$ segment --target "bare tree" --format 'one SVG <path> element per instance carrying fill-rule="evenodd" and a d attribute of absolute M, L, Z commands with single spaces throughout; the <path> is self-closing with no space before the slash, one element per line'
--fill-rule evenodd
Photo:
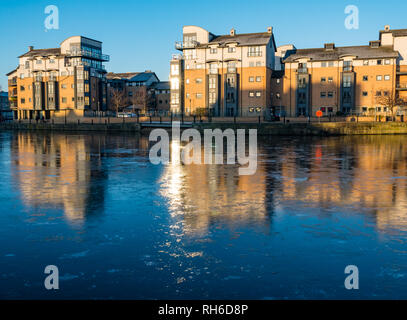
<path fill-rule="evenodd" d="M 391 113 L 393 118 L 394 116 L 394 112 L 397 106 L 398 107 L 404 107 L 407 105 L 406 101 L 398 97 L 397 93 L 393 90 L 388 91 L 384 90 L 380 91 L 380 95 L 376 95 L 376 103 L 387 108 Z"/>
<path fill-rule="evenodd" d="M 116 113 L 118 113 L 120 108 L 121 108 L 125 105 L 126 101 L 126 96 L 124 91 L 114 88 L 111 92 L 111 101 L 113 105 L 115 108 Z"/>

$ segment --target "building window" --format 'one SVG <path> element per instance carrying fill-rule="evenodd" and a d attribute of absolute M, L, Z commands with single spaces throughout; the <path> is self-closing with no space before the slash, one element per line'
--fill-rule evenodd
<path fill-rule="evenodd" d="M 322 62 L 321 65 L 322 69 L 323 68 L 327 67 L 327 63 L 326 62 Z"/>
<path fill-rule="evenodd" d="M 171 65 L 171 74 L 174 75 L 179 75 L 179 65 Z"/>
<path fill-rule="evenodd" d="M 261 67 L 262 66 L 262 62 L 261 61 L 257 61 L 256 63 L 256 67 Z"/>
<path fill-rule="evenodd" d="M 362 95 L 366 97 L 367 95 L 368 97 L 368 92 L 367 91 L 363 91 L 362 94 Z"/>
<path fill-rule="evenodd" d="M 29 61 L 26 61 L 25 64 L 25 69 L 29 69 L 30 68 L 30 64 Z"/>
<path fill-rule="evenodd" d="M 385 75 L 384 78 L 385 81 L 389 81 L 390 79 L 390 75 Z"/>
<path fill-rule="evenodd" d="M 328 92 L 328 98 L 332 98 L 333 96 L 333 92 Z"/>
<path fill-rule="evenodd" d="M 334 62 L 333 61 L 329 61 L 328 63 L 328 67 L 334 67 Z"/>
<path fill-rule="evenodd" d="M 326 92 L 321 92 L 320 95 L 321 98 L 325 98 L 326 96 Z"/>
<path fill-rule="evenodd" d="M 25 91 L 25 87 L 24 86 L 20 86 L 20 91 Z"/>
<path fill-rule="evenodd" d="M 388 91 L 384 91 L 383 94 L 383 96 L 389 96 L 389 92 Z"/>
<path fill-rule="evenodd" d="M 196 80 L 195 80 L 197 84 L 201 84 L 202 82 L 202 78 L 196 78 Z"/>
<path fill-rule="evenodd" d="M 256 78 L 256 82 L 261 82 L 261 76 L 257 76 Z"/>
<path fill-rule="evenodd" d="M 381 92 L 382 91 L 376 91 L 376 96 L 379 97 L 382 95 Z"/>
<path fill-rule="evenodd" d="M 280 84 L 281 80 L 280 79 L 276 79 L 276 83 L 279 84 Z"/>
<path fill-rule="evenodd" d="M 385 60 L 385 65 L 390 65 L 391 61 L 388 59 Z"/>
<path fill-rule="evenodd" d="M 280 93 L 276 93 L 276 98 L 279 99 L 281 98 L 281 94 Z"/>
<path fill-rule="evenodd" d="M 256 92 L 256 97 L 261 97 L 261 92 L 259 91 Z"/>
<path fill-rule="evenodd" d="M 196 69 L 202 69 L 202 64 L 196 64 Z"/>
<path fill-rule="evenodd" d="M 363 63 L 364 66 L 368 66 L 369 64 L 369 60 L 364 60 Z"/>
<path fill-rule="evenodd" d="M 349 75 L 345 76 L 343 76 L 343 87 L 348 88 L 350 88 L 352 84 L 351 76 Z"/>
<path fill-rule="evenodd" d="M 217 52 L 217 48 L 210 48 L 210 53 L 212 54 L 216 54 Z"/>
<path fill-rule="evenodd" d="M 68 88 L 67 87 L 67 85 L 65 84 L 61 84 L 61 88 L 64 89 Z"/>
<path fill-rule="evenodd" d="M 42 60 L 36 60 L 36 64 L 38 65 L 42 64 Z"/>
<path fill-rule="evenodd" d="M 172 78 L 171 81 L 171 89 L 174 90 L 179 90 L 179 85 L 180 83 L 178 78 Z"/>
<path fill-rule="evenodd" d="M 325 83 L 326 82 L 326 78 L 324 77 L 321 78 L 321 83 Z"/>
<path fill-rule="evenodd" d="M 249 97 L 254 97 L 255 95 L 256 94 L 252 91 L 249 92 Z"/>
<path fill-rule="evenodd" d="M 210 78 L 209 81 L 209 88 L 212 89 L 216 89 L 216 78 Z"/>
<path fill-rule="evenodd" d="M 380 59 L 378 60 L 377 61 L 377 65 L 382 65 L 382 60 Z"/>
<path fill-rule="evenodd" d="M 362 107 L 362 112 L 367 112 L 368 108 L 366 107 Z"/>
<path fill-rule="evenodd" d="M 190 82 L 190 80 L 188 79 L 186 79 L 186 84 L 189 84 Z"/>
<path fill-rule="evenodd" d="M 328 79 L 328 83 L 333 83 L 333 77 L 329 77 Z"/>
<path fill-rule="evenodd" d="M 201 93 L 197 93 L 196 96 L 197 99 L 202 99 L 202 94 Z"/>
<path fill-rule="evenodd" d="M 186 95 L 187 100 L 188 99 L 190 98 L 190 94 L 188 92 Z"/>
<path fill-rule="evenodd" d="M 368 76 L 364 75 L 366 76 L 363 76 L 363 81 L 368 81 Z"/>
<path fill-rule="evenodd" d="M 252 46 L 248 48 L 248 57 L 261 57 L 262 55 L 261 47 L 259 46 Z"/>
<path fill-rule="evenodd" d="M 249 77 L 249 82 L 254 82 L 254 77 Z"/>
<path fill-rule="evenodd" d="M 23 98 L 21 98 L 21 103 L 24 104 L 25 103 L 25 99 Z"/>
<path fill-rule="evenodd" d="M 62 97 L 62 103 L 66 103 L 67 102 L 67 98 L 66 97 Z"/>
<path fill-rule="evenodd" d="M 379 75 L 376 77 L 377 81 L 382 81 L 382 78 L 384 78 L 380 75 Z"/>
<path fill-rule="evenodd" d="M 229 47 L 228 50 L 229 53 L 235 53 L 236 51 L 236 47 Z"/>

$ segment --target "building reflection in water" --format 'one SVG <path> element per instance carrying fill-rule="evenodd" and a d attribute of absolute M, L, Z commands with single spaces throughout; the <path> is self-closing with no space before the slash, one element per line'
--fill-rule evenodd
<path fill-rule="evenodd" d="M 256 226 L 267 227 L 270 221 L 269 212 L 265 204 L 267 198 L 264 168 L 260 166 L 254 176 L 239 176 L 239 165 L 186 165 L 171 163 L 164 168 L 161 180 L 161 193 L 168 203 L 169 210 L 175 222 L 182 220 L 182 232 L 188 234 L 205 235 L 211 227 L 221 227 L 238 228 L 242 226 Z M 181 149 L 178 142 L 173 141 L 171 147 L 172 151 Z"/>
<path fill-rule="evenodd" d="M 333 215 L 338 212 L 349 212 L 353 214 L 364 214 L 373 219 L 379 229 L 385 231 L 392 229 L 407 231 L 407 149 L 404 136 L 364 136 L 358 137 L 324 138 L 269 138 L 259 141 L 258 171 L 252 176 L 238 176 L 238 165 L 194 165 L 170 164 L 162 168 L 162 174 L 159 182 L 162 201 L 167 203 L 175 227 L 180 229 L 179 234 L 205 235 L 213 228 L 227 228 L 236 230 L 242 227 L 259 228 L 268 233 L 275 213 L 286 214 L 292 209 L 314 215 L 326 214 Z M 115 164 L 127 158 L 136 159 L 127 164 L 130 170 L 137 170 L 137 163 L 141 161 L 148 165 L 148 137 L 96 135 L 44 134 L 19 132 L 13 135 L 12 148 L 12 174 L 20 190 L 25 204 L 33 208 L 62 208 L 67 218 L 72 222 L 81 223 L 89 216 L 103 212 L 108 174 L 112 170 L 110 158 L 117 158 Z M 142 179 L 154 181 L 154 173 L 150 174 Z M 171 148 L 182 148 L 174 142 Z M 122 171 L 123 179 L 127 178 L 126 171 Z"/>
<path fill-rule="evenodd" d="M 63 209 L 66 218 L 73 223 L 82 223 L 86 216 L 100 212 L 104 202 L 104 186 L 105 174 L 97 151 L 98 144 L 103 143 L 104 136 L 95 136 L 55 134 L 44 134 L 20 132 L 14 135 L 12 146 L 12 169 L 15 180 L 19 187 L 24 202 L 27 206 L 40 209 L 45 208 Z M 91 148 L 94 147 L 96 152 L 91 158 Z"/>
<path fill-rule="evenodd" d="M 353 137 L 302 139 L 297 138 L 267 139 L 269 141 L 259 141 L 259 157 L 258 172 L 253 176 L 238 176 L 238 166 L 195 165 L 189 166 L 173 164 L 166 166 L 161 179 L 163 196 L 168 200 L 169 209 L 175 220 L 182 220 L 183 233 L 202 235 L 208 232 L 212 227 L 227 226 L 234 228 L 241 226 L 263 226 L 264 230 L 268 230 L 277 207 L 283 214 L 293 208 L 317 215 L 327 213 L 331 216 L 337 212 L 350 212 L 354 214 L 364 214 L 373 219 L 379 230 L 388 231 L 393 228 L 407 231 L 407 180 L 406 163 L 407 147 L 402 136 L 365 136 Z"/>

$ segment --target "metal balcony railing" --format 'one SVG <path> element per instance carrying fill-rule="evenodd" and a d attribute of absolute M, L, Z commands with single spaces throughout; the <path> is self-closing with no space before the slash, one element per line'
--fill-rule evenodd
<path fill-rule="evenodd" d="M 175 43 L 175 47 L 177 50 L 190 49 L 196 48 L 199 44 L 199 42 L 192 40 L 190 41 L 185 41 L 187 42 L 179 41 Z"/>
<path fill-rule="evenodd" d="M 401 90 L 407 90 L 407 83 L 400 83 L 396 84 L 396 89 Z"/>
<path fill-rule="evenodd" d="M 16 86 L 17 84 L 17 78 L 12 78 L 14 79 L 8 80 L 8 85 L 11 86 Z"/>
<path fill-rule="evenodd" d="M 248 55 L 248 57 L 262 57 L 262 52 L 260 51 L 254 51 L 250 52 L 249 50 Z"/>

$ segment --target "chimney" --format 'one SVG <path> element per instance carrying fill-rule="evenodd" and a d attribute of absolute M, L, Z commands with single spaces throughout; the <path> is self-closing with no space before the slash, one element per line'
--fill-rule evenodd
<path fill-rule="evenodd" d="M 335 48 L 335 44 L 333 43 L 328 43 L 324 44 L 324 47 L 326 51 L 333 51 Z"/>
<path fill-rule="evenodd" d="M 230 32 L 230 36 L 235 36 L 236 35 L 236 31 L 233 27 Z"/>
<path fill-rule="evenodd" d="M 384 29 L 386 32 L 390 31 L 390 25 L 385 25 Z"/>
<path fill-rule="evenodd" d="M 268 27 L 267 30 L 268 33 L 271 34 L 273 33 L 273 27 Z"/>
<path fill-rule="evenodd" d="M 28 47 L 30 52 L 31 51 L 34 49 L 34 46 L 30 46 Z"/>

